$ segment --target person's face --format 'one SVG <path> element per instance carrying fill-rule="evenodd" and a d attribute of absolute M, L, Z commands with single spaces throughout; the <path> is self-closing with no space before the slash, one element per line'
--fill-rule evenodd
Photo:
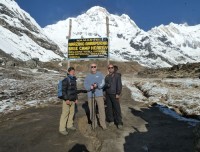
<path fill-rule="evenodd" d="M 91 72 L 95 73 L 97 71 L 97 67 L 96 64 L 91 64 L 90 69 L 91 67 Z"/>
<path fill-rule="evenodd" d="M 114 68 L 113 65 L 109 65 L 108 68 L 109 73 L 113 73 L 114 72 Z"/>
<path fill-rule="evenodd" d="M 75 70 L 71 70 L 69 73 L 69 75 L 75 76 Z"/>

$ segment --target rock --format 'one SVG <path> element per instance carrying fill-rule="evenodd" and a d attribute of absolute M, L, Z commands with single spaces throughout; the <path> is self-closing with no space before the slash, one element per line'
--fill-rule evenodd
<path fill-rule="evenodd" d="M 170 70 L 175 71 L 179 70 L 179 65 L 175 65 L 170 68 L 172 69 Z"/>
<path fill-rule="evenodd" d="M 0 58 L 0 65 L 6 65 L 6 59 L 4 58 Z"/>
<path fill-rule="evenodd" d="M 7 62 L 6 63 L 6 67 L 13 67 L 17 65 L 17 63 L 13 61 L 9 61 Z"/>
<path fill-rule="evenodd" d="M 39 68 L 37 71 L 40 72 L 47 73 L 49 71 L 46 69 Z"/>
<path fill-rule="evenodd" d="M 194 69 L 195 71 L 193 72 L 197 73 L 200 73 L 200 68 L 196 68 Z"/>
<path fill-rule="evenodd" d="M 37 61 L 36 61 L 32 59 L 27 61 L 26 62 L 26 66 L 32 69 L 37 67 L 38 64 Z"/>
<path fill-rule="evenodd" d="M 38 63 L 39 62 L 39 58 L 32 58 L 32 60 L 36 61 Z"/>

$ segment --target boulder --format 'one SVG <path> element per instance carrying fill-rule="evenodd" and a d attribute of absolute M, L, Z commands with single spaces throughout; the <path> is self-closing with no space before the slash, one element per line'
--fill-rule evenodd
<path fill-rule="evenodd" d="M 32 69 L 37 67 L 38 63 L 36 60 L 32 59 L 26 61 L 26 65 L 27 67 Z"/>
<path fill-rule="evenodd" d="M 36 71 L 46 73 L 49 71 L 46 69 L 40 68 Z"/>
<path fill-rule="evenodd" d="M 39 62 L 39 58 L 32 58 L 32 60 L 36 61 L 38 63 Z"/>
<path fill-rule="evenodd" d="M 4 58 L 0 58 L 0 65 L 6 65 L 6 59 Z"/>
<path fill-rule="evenodd" d="M 12 67 L 17 66 L 17 62 L 11 60 L 11 61 L 6 62 L 6 67 Z"/>

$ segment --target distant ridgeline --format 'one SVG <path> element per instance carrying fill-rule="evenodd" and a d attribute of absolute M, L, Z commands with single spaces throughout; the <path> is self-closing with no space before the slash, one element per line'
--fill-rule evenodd
<path fill-rule="evenodd" d="M 84 39 L 69 39 L 68 42 L 68 59 L 86 58 L 108 58 L 108 38 L 86 38 Z"/>

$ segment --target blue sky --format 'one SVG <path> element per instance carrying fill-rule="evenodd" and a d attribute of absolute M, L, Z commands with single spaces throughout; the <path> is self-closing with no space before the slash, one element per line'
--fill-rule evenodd
<path fill-rule="evenodd" d="M 53 24 L 60 20 L 63 20 L 69 17 L 75 17 L 83 13 L 89 9 L 94 6 L 99 6 L 103 7 L 107 9 L 109 13 L 121 15 L 121 14 L 125 14 L 129 15 L 132 20 L 142 29 L 146 31 L 151 29 L 153 27 L 158 26 L 162 24 L 166 25 L 172 22 L 179 24 L 182 23 L 188 23 L 189 25 L 193 25 L 200 24 L 200 0 L 15 0 L 19 6 L 31 15 L 37 22 L 41 27 L 51 24 Z"/>

